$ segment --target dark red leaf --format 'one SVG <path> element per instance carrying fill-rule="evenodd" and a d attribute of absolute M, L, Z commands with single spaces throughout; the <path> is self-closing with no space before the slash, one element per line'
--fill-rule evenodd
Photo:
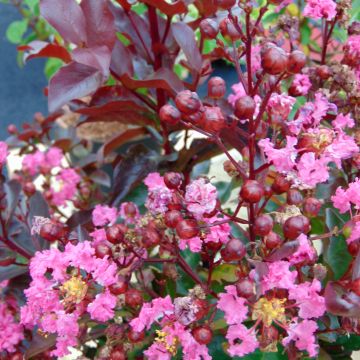
<path fill-rule="evenodd" d="M 184 85 L 174 72 L 167 68 L 160 68 L 160 69 L 145 79 L 143 80 L 137 80 L 130 77 L 126 74 L 121 77 L 122 82 L 128 89 L 148 88 L 163 89 L 168 91 L 174 95 L 184 89 Z"/>
<path fill-rule="evenodd" d="M 98 153 L 98 157 L 100 164 L 106 156 L 113 151 L 117 149 L 124 144 L 130 140 L 134 140 L 136 138 L 144 136 L 147 132 L 145 128 L 133 128 L 119 134 L 115 136 L 108 141 L 99 149 Z"/>
<path fill-rule="evenodd" d="M 91 67 L 99 70 L 103 75 L 106 79 L 109 75 L 109 72 L 111 56 L 111 52 L 108 47 L 103 45 L 104 46 L 98 46 L 91 48 L 79 48 L 75 49 L 72 53 L 73 60 L 77 62 Z"/>
<path fill-rule="evenodd" d="M 111 59 L 110 70 L 118 77 L 122 77 L 125 73 L 132 77 L 134 74 L 134 70 L 132 60 L 132 55 L 130 51 L 124 44 L 119 41 L 116 41 L 112 54 Z"/>
<path fill-rule="evenodd" d="M 287 242 L 284 244 L 278 249 L 273 252 L 268 256 L 266 260 L 271 262 L 278 261 L 279 261 L 286 258 L 290 256 L 297 250 L 299 246 L 299 242 L 295 240 L 296 241 L 291 241 Z"/>
<path fill-rule="evenodd" d="M 26 52 L 24 58 L 25 61 L 35 58 L 46 57 L 58 58 L 67 63 L 71 62 L 71 56 L 67 49 L 57 44 L 53 44 L 42 41 L 35 40 L 28 44 L 25 50 Z"/>
<path fill-rule="evenodd" d="M 186 57 L 190 67 L 195 71 L 200 72 L 202 67 L 202 57 L 199 50 L 195 37 L 194 31 L 186 24 L 182 22 L 177 22 L 172 24 L 172 29 L 173 35 L 176 41 L 184 53 Z"/>
<path fill-rule="evenodd" d="M 5 280 L 11 279 L 27 272 L 28 272 L 28 268 L 24 266 L 12 265 L 11 265 L 4 267 L 0 267 L 0 282 L 4 281 Z"/>
<path fill-rule="evenodd" d="M 73 144 L 72 140 L 68 138 L 62 138 L 64 139 L 59 139 L 54 142 L 52 146 L 55 147 L 57 147 L 61 149 L 65 152 L 71 151 L 70 150 Z"/>
<path fill-rule="evenodd" d="M 129 11 L 131 8 L 131 4 L 129 4 L 127 0 L 115 0 L 127 11 Z"/>
<path fill-rule="evenodd" d="M 68 225 L 71 230 L 76 228 L 79 225 L 84 225 L 90 222 L 92 218 L 92 209 L 88 209 L 90 210 L 82 210 L 73 214 L 67 221 L 66 224 Z"/>
<path fill-rule="evenodd" d="M 27 360 L 32 358 L 35 356 L 40 354 L 54 346 L 56 342 L 56 335 L 54 334 L 49 334 L 51 335 L 45 337 L 35 332 L 28 348 L 25 353 L 24 358 L 25 359 Z"/>
<path fill-rule="evenodd" d="M 73 62 L 61 68 L 51 79 L 49 85 L 49 94 L 48 103 L 50 112 L 54 112 L 71 100 L 83 97 L 93 92 L 102 85 L 103 77 L 100 71 L 92 67 L 79 63 Z"/>
<path fill-rule="evenodd" d="M 111 50 L 116 40 L 116 32 L 115 28 L 114 17 L 112 13 L 109 8 L 109 0 L 82 0 L 81 5 L 80 5 L 82 9 L 86 19 L 87 47 L 107 46 Z"/>
<path fill-rule="evenodd" d="M 90 179 L 96 184 L 110 188 L 111 186 L 111 179 L 109 174 L 103 170 L 97 169 L 90 174 Z"/>
<path fill-rule="evenodd" d="M 164 0 L 141 0 L 141 2 L 145 3 L 154 7 L 158 9 L 165 14 L 169 16 L 173 16 L 176 14 L 185 13 L 187 10 L 186 4 L 181 0 L 176 1 L 170 4 Z"/>
<path fill-rule="evenodd" d="M 87 39 L 86 32 L 86 21 L 82 9 L 75 0 L 40 0 L 40 8 L 41 14 L 59 33 L 63 37 L 65 41 L 73 43 L 77 45 L 81 45 L 85 44 Z"/>

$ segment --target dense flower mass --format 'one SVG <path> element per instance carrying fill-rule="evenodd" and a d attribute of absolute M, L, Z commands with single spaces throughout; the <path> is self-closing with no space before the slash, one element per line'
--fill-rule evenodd
<path fill-rule="evenodd" d="M 348 0 L 252 0 L 176 1 L 40 0 L 16 4 L 29 28 L 18 47 L 24 60 L 39 57 L 55 57 L 46 67 L 51 76 L 46 92 L 51 113 L 47 116 L 38 113 L 20 129 L 9 125 L 9 138 L 0 144 L 0 360 L 37 359 L 48 360 L 78 353 L 81 359 L 107 360 L 130 359 L 169 360 L 252 359 L 349 358 L 358 347 L 360 336 L 360 134 L 359 129 L 360 23 Z M 217 66 L 226 61 L 229 75 L 226 82 Z M 33 38 L 46 29 L 39 42 Z"/>

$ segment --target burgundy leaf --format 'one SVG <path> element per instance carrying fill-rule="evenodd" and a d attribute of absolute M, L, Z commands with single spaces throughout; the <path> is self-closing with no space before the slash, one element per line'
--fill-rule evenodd
<path fill-rule="evenodd" d="M 31 42 L 22 49 L 26 51 L 25 52 L 24 60 L 26 61 L 34 58 L 47 57 L 45 58 L 51 57 L 60 59 L 66 63 L 71 62 L 71 56 L 66 48 L 57 44 L 47 43 L 47 42 L 35 40 Z"/>
<path fill-rule="evenodd" d="M 284 244 L 278 249 L 273 252 L 268 256 L 266 260 L 272 262 L 281 260 L 286 258 L 292 255 L 297 250 L 299 246 L 299 242 L 295 240 L 296 241 L 291 241 L 287 242 Z"/>
<path fill-rule="evenodd" d="M 102 170 L 98 169 L 94 170 L 89 176 L 90 179 L 96 184 L 110 188 L 111 186 L 111 180 L 110 175 L 106 172 Z"/>
<path fill-rule="evenodd" d="M 82 9 L 75 0 L 40 0 L 40 8 L 41 14 L 59 33 L 63 37 L 65 41 L 73 43 L 77 45 L 81 45 L 85 44 L 87 39 L 86 32 L 86 21 Z"/>
<path fill-rule="evenodd" d="M 106 46 L 110 49 L 112 49 L 116 40 L 116 33 L 114 20 L 114 16 L 109 8 L 109 0 L 82 0 L 81 5 L 80 5 L 82 9 L 86 19 L 86 23 L 87 45 L 89 47 Z"/>
<path fill-rule="evenodd" d="M 100 87 L 103 80 L 103 77 L 100 71 L 92 67 L 83 64 L 72 62 L 71 63 L 61 68 L 51 79 L 49 85 L 49 99 L 48 97 L 49 111 L 51 112 L 55 111 L 71 100 L 83 97 L 93 92 L 99 87 Z"/>
<path fill-rule="evenodd" d="M 165 14 L 169 16 L 173 16 L 176 14 L 185 13 L 187 10 L 186 4 L 181 0 L 176 1 L 170 4 L 164 0 L 142 0 L 142 2 L 152 6 L 158 9 Z"/>
<path fill-rule="evenodd" d="M 184 85 L 174 72 L 167 68 L 160 68 L 160 69 L 145 79 L 143 80 L 137 80 L 132 78 L 125 74 L 121 77 L 121 80 L 126 87 L 130 89 L 147 88 L 164 89 L 168 91 L 174 95 L 184 89 Z"/>
<path fill-rule="evenodd" d="M 132 55 L 130 51 L 124 44 L 119 41 L 116 41 L 112 54 L 110 67 L 111 71 L 119 77 L 124 76 L 122 75 L 127 74 L 130 76 L 134 76 L 134 70 L 132 60 Z"/>
<path fill-rule="evenodd" d="M 108 47 L 103 45 L 104 46 L 99 46 L 91 48 L 79 48 L 75 49 L 72 53 L 73 60 L 79 63 L 84 64 L 99 70 L 103 75 L 106 79 L 109 75 L 109 72 L 111 56 L 111 53 Z"/>
<path fill-rule="evenodd" d="M 25 360 L 30 359 L 39 354 L 40 354 L 54 346 L 56 342 L 56 336 L 55 334 L 51 334 L 45 337 L 40 335 L 35 332 L 27 350 L 26 351 L 24 357 Z"/>
<path fill-rule="evenodd" d="M 176 41 L 180 47 L 183 51 L 188 61 L 190 67 L 195 71 L 200 72 L 202 67 L 202 57 L 199 50 L 195 37 L 193 30 L 186 24 L 182 22 L 172 23 L 172 29 L 173 35 Z"/>

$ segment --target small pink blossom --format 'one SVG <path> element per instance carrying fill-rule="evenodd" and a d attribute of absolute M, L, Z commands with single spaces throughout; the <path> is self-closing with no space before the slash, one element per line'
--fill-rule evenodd
<path fill-rule="evenodd" d="M 39 235 L 40 233 L 41 227 L 46 224 L 51 223 L 51 219 L 40 216 L 34 216 L 34 217 L 32 220 L 31 235 Z"/>
<path fill-rule="evenodd" d="M 241 83 L 237 83 L 237 84 L 232 85 L 231 90 L 232 88 L 233 94 L 229 95 L 228 98 L 228 102 L 234 107 L 237 100 L 242 97 L 246 95 L 245 89 Z"/>
<path fill-rule="evenodd" d="M 179 239 L 179 247 L 181 250 L 185 250 L 188 247 L 191 251 L 196 253 L 201 251 L 202 245 L 203 242 L 199 236 L 188 239 Z"/>
<path fill-rule="evenodd" d="M 228 350 L 229 354 L 233 357 L 237 356 L 242 357 L 255 351 L 259 346 L 259 344 L 256 338 L 254 331 L 250 329 L 247 329 L 244 325 L 239 324 L 230 326 L 226 334 L 226 338 L 229 342 L 229 346 Z M 231 311 L 236 312 L 235 307 Z"/>
<path fill-rule="evenodd" d="M 276 169 L 280 172 L 285 172 L 289 171 L 293 169 L 296 163 L 295 162 L 297 155 L 297 151 L 295 147 L 297 143 L 297 138 L 288 136 L 286 138 L 286 145 L 284 148 L 276 149 L 275 150 L 274 145 L 269 138 L 263 139 L 259 141 L 258 145 L 264 152 L 269 162 L 272 162 Z"/>
<path fill-rule="evenodd" d="M 358 34 L 356 35 L 351 35 L 344 46 L 345 58 L 345 62 L 350 66 L 359 69 L 360 65 L 360 35 Z"/>
<path fill-rule="evenodd" d="M 347 244 L 349 244 L 360 239 L 360 221 L 357 221 L 351 231 L 351 235 L 346 239 Z"/>
<path fill-rule="evenodd" d="M 300 323 L 295 322 L 290 324 L 288 330 L 288 336 L 283 339 L 283 345 L 286 346 L 292 341 L 294 341 L 297 348 L 302 351 L 307 351 L 311 357 L 315 357 L 318 352 L 318 346 L 315 342 L 315 336 L 314 334 L 317 329 L 317 325 L 315 321 L 309 320 L 304 320 Z"/>
<path fill-rule="evenodd" d="M 210 182 L 203 178 L 198 179 L 193 181 L 186 187 L 185 198 L 187 205 L 188 210 L 194 214 L 196 218 L 202 218 L 203 215 L 207 213 L 211 213 L 216 207 L 218 193 L 216 187 L 211 184 Z"/>
<path fill-rule="evenodd" d="M 57 191 L 51 188 L 52 198 L 52 203 L 57 206 L 65 205 L 66 201 L 72 200 L 77 192 L 77 186 L 81 180 L 80 176 L 75 169 L 70 168 L 66 168 L 61 170 L 59 174 L 56 176 L 56 180 L 60 183 L 60 190 Z"/>
<path fill-rule="evenodd" d="M 315 279 L 311 282 L 305 282 L 297 285 L 293 288 L 289 290 L 289 299 L 294 300 L 299 308 L 299 316 L 304 319 L 316 318 L 320 317 L 324 314 L 326 310 L 325 301 L 324 297 L 319 294 L 321 290 L 321 282 Z"/>
<path fill-rule="evenodd" d="M 311 188 L 315 187 L 317 184 L 322 183 L 327 181 L 329 177 L 329 173 L 327 165 L 329 161 L 325 157 L 317 159 L 314 152 L 308 152 L 303 154 L 300 159 L 297 165 L 297 175 L 301 183 Z"/>
<path fill-rule="evenodd" d="M 1 141 L 0 142 L 0 167 L 4 165 L 6 162 L 6 161 L 8 154 L 8 146 L 5 142 Z"/>
<path fill-rule="evenodd" d="M 336 4 L 334 1 L 330 0 L 306 0 L 306 5 L 304 9 L 303 14 L 304 16 L 309 17 L 313 19 L 320 19 L 324 18 L 327 20 L 332 20 L 336 15 Z"/>
<path fill-rule="evenodd" d="M 150 173 L 144 180 L 144 184 L 147 186 L 149 191 L 151 191 L 160 187 L 165 187 L 165 184 L 162 176 L 158 173 L 154 172 L 155 173 Z"/>
<path fill-rule="evenodd" d="M 135 331 L 140 332 L 145 329 L 150 329 L 151 325 L 156 321 L 168 314 L 172 314 L 174 311 L 174 306 L 171 299 L 169 295 L 164 298 L 157 298 L 152 300 L 151 303 L 144 303 L 141 309 L 138 317 L 132 320 L 130 324 Z"/>
<path fill-rule="evenodd" d="M 298 243 L 299 241 L 299 246 L 295 253 L 292 254 L 289 258 L 289 262 L 292 264 L 300 264 L 306 261 L 307 263 L 308 261 L 312 262 L 316 259 L 317 255 L 316 251 L 312 245 L 311 244 L 307 236 L 303 234 L 301 234 L 297 239 Z"/>
<path fill-rule="evenodd" d="M 347 195 L 347 193 L 342 187 L 338 187 L 336 190 L 335 195 L 332 196 L 331 199 L 335 208 L 337 208 L 342 214 L 345 213 L 350 210 L 351 206 L 350 204 L 350 200 Z"/>
<path fill-rule="evenodd" d="M 310 89 L 312 85 L 310 80 L 308 76 L 303 74 L 296 74 L 294 77 L 292 84 L 298 94 L 302 95 L 306 95 Z"/>
<path fill-rule="evenodd" d="M 93 245 L 96 246 L 107 242 L 107 238 L 106 231 L 104 228 L 100 228 L 95 230 L 89 234 L 93 239 Z"/>
<path fill-rule="evenodd" d="M 221 310 L 225 313 L 225 318 L 226 322 L 230 325 L 237 324 L 241 324 L 247 317 L 248 313 L 248 309 L 246 305 L 245 306 L 246 300 L 238 296 L 236 288 L 233 284 L 225 287 L 226 293 L 222 293 L 219 295 L 219 299 L 217 304 L 217 308 Z M 236 311 L 233 310 L 236 309 Z"/>
<path fill-rule="evenodd" d="M 172 359 L 172 355 L 168 352 L 166 348 L 163 344 L 156 342 L 155 342 L 143 353 L 145 354 L 147 359 L 150 360 L 170 360 Z"/>
<path fill-rule="evenodd" d="M 137 205 L 131 202 L 125 202 L 121 204 L 120 209 L 120 215 L 126 222 L 131 224 L 136 222 L 139 218 L 140 217 L 140 213 Z M 135 210 L 134 214 L 129 215 L 127 211 L 125 210 L 130 206 Z"/>
<path fill-rule="evenodd" d="M 52 170 L 52 168 L 60 166 L 63 158 L 63 154 L 62 150 L 56 147 L 51 147 L 45 152 L 38 150 L 31 154 L 28 154 L 23 158 L 22 163 L 23 169 L 33 176 L 40 172 L 41 170 L 47 173 Z"/>
<path fill-rule="evenodd" d="M 167 205 L 171 202 L 173 194 L 171 190 L 167 188 L 164 182 L 163 177 L 161 177 L 159 173 L 151 173 L 145 178 L 144 182 L 148 189 L 148 196 L 145 205 L 149 211 L 154 214 L 164 213 L 168 210 Z"/>
<path fill-rule="evenodd" d="M 276 261 L 268 265 L 268 271 L 266 275 L 261 279 L 261 287 L 263 294 L 267 291 L 275 288 L 284 289 L 290 289 L 294 288 L 297 275 L 297 271 L 292 271 L 289 269 L 291 265 L 289 262 L 283 261 Z"/>
<path fill-rule="evenodd" d="M 219 225 L 211 226 L 209 227 L 209 231 L 206 235 L 203 241 L 206 243 L 212 242 L 215 243 L 220 243 L 218 242 L 225 244 L 228 242 L 231 231 L 231 227 L 230 227 L 229 223 L 224 223 Z M 218 217 L 214 217 L 212 218 L 207 218 L 205 219 L 206 223 L 210 225 L 215 222 L 223 220 L 223 219 Z"/>
<path fill-rule="evenodd" d="M 271 116 L 278 119 L 279 120 L 287 120 L 291 112 L 293 107 L 296 102 L 296 99 L 283 93 L 281 94 L 274 93 L 271 96 L 268 103 L 267 110 Z"/>
<path fill-rule="evenodd" d="M 337 129 L 345 129 L 346 127 L 351 128 L 352 128 L 356 125 L 355 124 L 354 120 L 349 113 L 345 115 L 341 113 L 339 114 L 338 114 L 336 118 L 332 121 L 332 125 Z"/>
<path fill-rule="evenodd" d="M 118 212 L 116 208 L 110 207 L 106 205 L 102 205 L 98 204 L 100 205 L 96 205 L 92 213 L 92 220 L 94 225 L 100 227 L 107 225 L 112 225 L 116 222 L 118 214 Z"/>
<path fill-rule="evenodd" d="M 15 346 L 24 339 L 23 328 L 20 324 L 16 322 L 13 316 L 7 306 L 6 303 L 0 302 L 0 352 L 6 351 L 10 353 L 16 351 Z"/>
<path fill-rule="evenodd" d="M 93 320 L 97 320 L 103 322 L 112 319 L 114 316 L 114 309 L 117 302 L 117 298 L 108 291 L 97 295 L 96 294 L 95 300 L 88 305 L 87 310 Z"/>

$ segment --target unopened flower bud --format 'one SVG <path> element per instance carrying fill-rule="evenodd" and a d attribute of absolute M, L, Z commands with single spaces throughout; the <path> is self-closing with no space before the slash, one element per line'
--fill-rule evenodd
<path fill-rule="evenodd" d="M 169 104 L 165 104 L 167 105 L 162 106 L 159 113 L 160 119 L 161 121 L 170 125 L 175 125 L 179 122 L 181 118 L 181 114 L 178 109 L 177 109 L 173 106 Z"/>
<path fill-rule="evenodd" d="M 177 94 L 175 101 L 177 107 L 179 111 L 187 115 L 191 115 L 197 112 L 201 107 L 201 102 L 197 94 L 198 93 L 192 92 L 189 90 L 184 90 Z"/>
<path fill-rule="evenodd" d="M 200 22 L 200 29 L 201 33 L 204 38 L 213 39 L 215 39 L 217 36 L 219 31 L 219 27 L 217 22 L 215 20 L 211 19 L 205 19 Z"/>
<path fill-rule="evenodd" d="M 208 96 L 213 99 L 220 99 L 224 97 L 226 93 L 226 84 L 223 78 L 219 77 L 213 77 L 209 80 L 208 85 Z"/>
<path fill-rule="evenodd" d="M 288 57 L 284 50 L 278 47 L 274 46 L 270 46 L 261 53 L 261 65 L 264 71 L 269 74 L 273 75 L 277 75 L 285 71 L 287 66 L 288 61 Z"/>

